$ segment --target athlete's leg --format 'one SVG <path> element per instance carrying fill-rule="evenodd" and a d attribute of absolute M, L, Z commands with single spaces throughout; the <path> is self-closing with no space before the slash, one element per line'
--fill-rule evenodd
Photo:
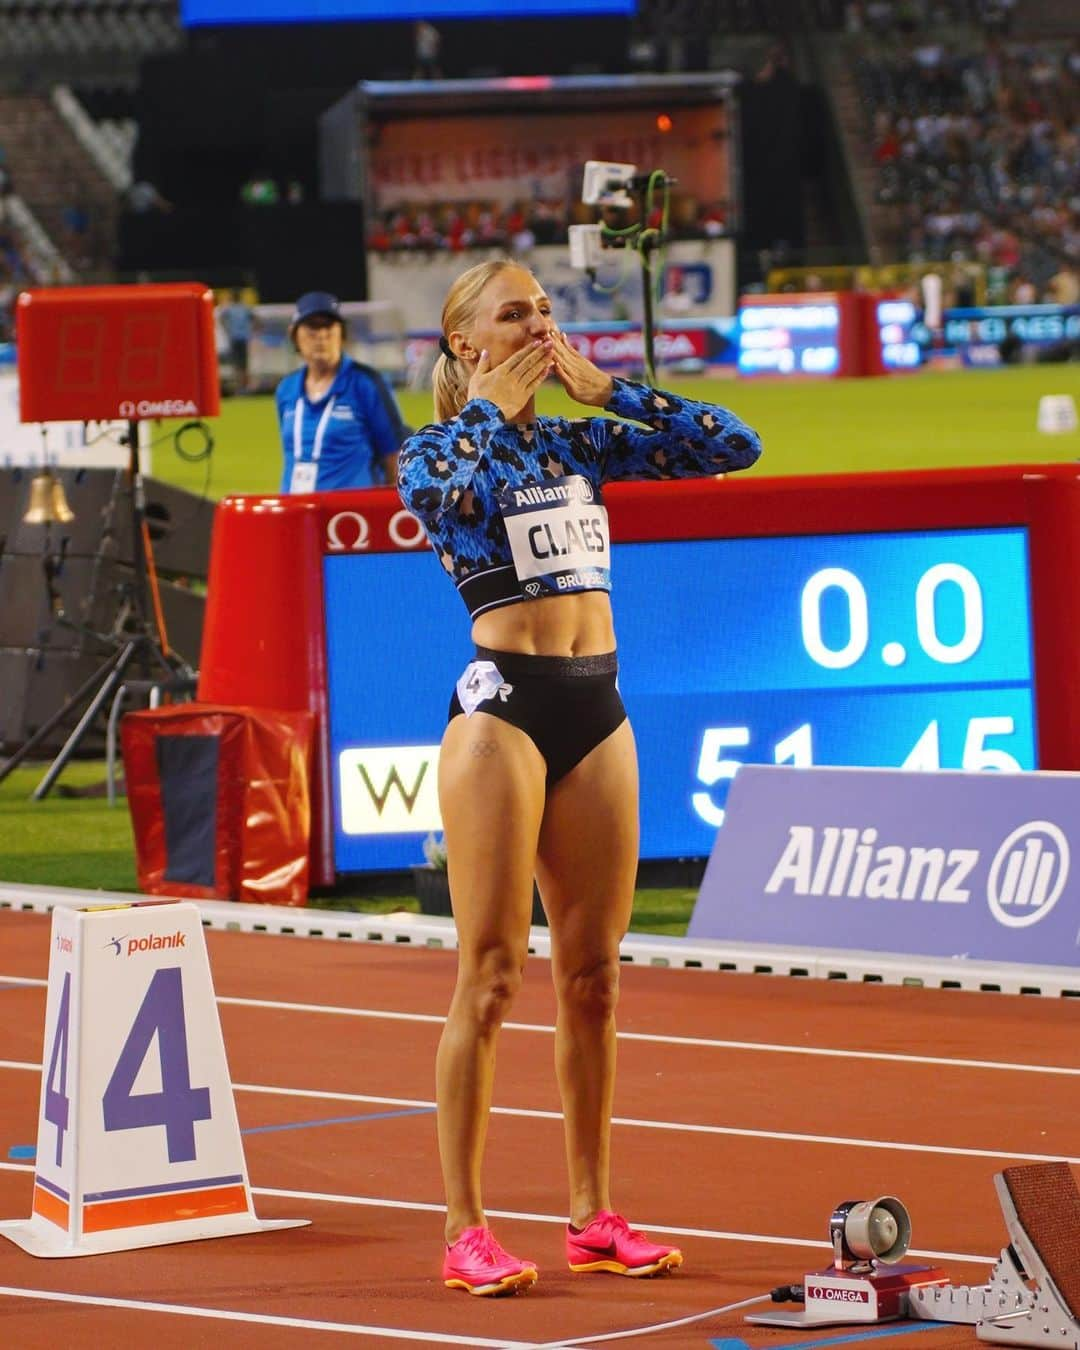
<path fill-rule="evenodd" d="M 610 1128 L 616 1057 L 615 1016 L 619 979 L 619 943 L 629 925 L 638 857 L 638 781 L 635 745 L 629 722 L 624 722 L 549 791 L 541 830 L 537 872 L 550 925 L 553 975 L 558 1002 L 556 1064 L 562 1101 L 570 1190 L 570 1223 L 583 1227 L 601 1210 L 609 1210 Z"/>
<path fill-rule="evenodd" d="M 465 1228 L 484 1225 L 480 1173 L 494 1078 L 496 1035 L 521 981 L 527 951 L 536 845 L 543 811 L 546 769 L 542 756 L 526 734 L 503 720 L 478 712 L 454 717 L 445 731 L 439 763 L 439 792 L 449 868 L 449 880 L 459 947 L 457 983 L 440 1043 L 436 1063 L 439 1146 L 447 1201 L 446 1240 L 453 1243 Z"/>

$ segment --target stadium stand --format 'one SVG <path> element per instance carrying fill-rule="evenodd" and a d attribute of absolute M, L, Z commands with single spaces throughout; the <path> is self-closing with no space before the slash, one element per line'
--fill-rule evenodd
<path fill-rule="evenodd" d="M 101 173 L 52 101 L 46 94 L 0 94 L 0 139 L 20 196 L 55 246 L 82 279 L 100 279 L 110 272 L 114 262 L 116 218 L 118 207 L 116 189 Z"/>
<path fill-rule="evenodd" d="M 892 214 L 898 251 L 911 261 L 976 260 L 998 270 L 1025 299 L 1042 297 L 1050 280 L 1064 263 L 1080 261 L 1080 50 L 1063 42 L 1002 39 L 993 34 L 967 46 L 932 38 L 908 42 L 889 50 L 863 49 L 855 58 L 856 77 L 875 168 L 874 199 Z"/>
<path fill-rule="evenodd" d="M 974 260 L 998 269 L 1001 296 L 1021 277 L 1041 296 L 1080 246 L 1077 130 L 1080 62 L 1072 0 L 641 0 L 633 20 L 576 23 L 575 42 L 552 45 L 551 28 L 525 21 L 511 35 L 466 23 L 446 25 L 441 58 L 446 76 L 736 70 L 744 78 L 745 251 L 750 282 L 776 265 Z M 330 48 L 311 27 L 183 32 L 174 0 L 0 0 L 0 142 L 28 213 L 81 280 L 169 269 L 162 250 L 206 213 L 232 210 L 253 174 L 281 185 L 281 199 L 316 203 L 316 126 L 319 114 L 357 80 L 407 77 L 411 37 L 408 23 L 344 25 Z M 369 246 L 377 250 L 462 248 L 561 241 L 574 216 L 565 203 L 527 202 L 501 215 L 465 195 L 432 208 L 402 200 L 382 219 L 366 222 Z M 116 235 L 133 184 L 149 182 L 174 219 L 130 221 L 131 250 Z M 676 235 L 710 234 L 715 204 L 696 202 L 690 216 L 671 222 Z M 176 256 L 174 275 L 206 263 Z M 241 258 L 228 258 L 239 279 L 252 273 Z"/>

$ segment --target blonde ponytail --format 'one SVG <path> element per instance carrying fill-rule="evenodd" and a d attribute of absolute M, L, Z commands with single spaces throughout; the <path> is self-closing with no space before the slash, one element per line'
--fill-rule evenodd
<path fill-rule="evenodd" d="M 468 400 L 468 387 L 471 371 L 462 360 L 441 354 L 436 361 L 432 374 L 435 419 L 440 422 L 456 417 Z"/>

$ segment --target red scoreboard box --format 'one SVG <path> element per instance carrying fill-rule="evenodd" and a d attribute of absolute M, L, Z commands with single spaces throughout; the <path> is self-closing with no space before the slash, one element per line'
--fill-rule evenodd
<path fill-rule="evenodd" d="M 21 422 L 111 420 L 216 415 L 221 407 L 215 343 L 213 294 L 202 282 L 119 286 L 61 287 L 28 290 L 19 294 L 16 305 L 16 335 Z"/>

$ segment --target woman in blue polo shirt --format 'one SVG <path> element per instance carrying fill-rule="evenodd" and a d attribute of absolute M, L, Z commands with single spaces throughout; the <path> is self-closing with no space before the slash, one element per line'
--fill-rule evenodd
<path fill-rule="evenodd" d="M 379 372 L 352 359 L 343 350 L 345 327 L 338 298 L 323 292 L 310 292 L 298 299 L 288 331 L 304 365 L 280 381 L 275 396 L 284 456 L 281 492 L 295 494 L 396 483 L 398 449 L 407 432 L 391 390 Z"/>

